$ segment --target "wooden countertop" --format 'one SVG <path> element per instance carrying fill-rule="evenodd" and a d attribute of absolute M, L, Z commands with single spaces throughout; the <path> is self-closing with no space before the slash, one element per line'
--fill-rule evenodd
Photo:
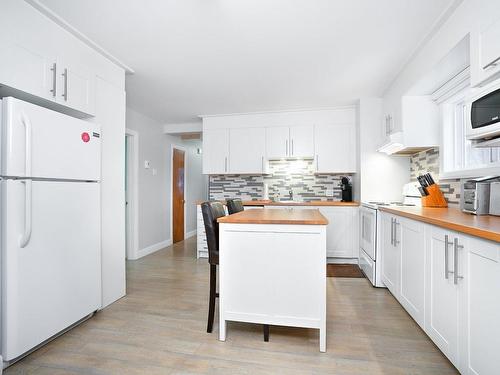
<path fill-rule="evenodd" d="M 386 212 L 416 220 L 435 225 L 445 228 L 496 242 L 500 242 L 500 217 L 487 215 L 479 216 L 463 213 L 459 208 L 441 208 L 419 207 L 381 207 L 380 210 Z"/>
<path fill-rule="evenodd" d="M 354 201 L 352 202 L 330 201 L 321 201 L 299 202 L 293 201 L 295 202 L 277 202 L 269 200 L 252 200 L 250 201 L 243 201 L 243 206 L 285 206 L 283 207 L 292 206 L 336 206 L 355 207 L 359 207 L 359 202 Z M 205 201 L 197 201 L 196 204 L 199 205 Z M 225 205 L 225 201 L 220 201 L 221 203 Z"/>
<path fill-rule="evenodd" d="M 285 208 L 287 209 L 259 210 L 247 210 L 234 214 L 219 218 L 217 222 L 222 223 L 249 224 L 284 224 L 307 225 L 328 225 L 328 220 L 317 210 L 313 209 L 303 210 L 299 210 L 291 208 Z"/>

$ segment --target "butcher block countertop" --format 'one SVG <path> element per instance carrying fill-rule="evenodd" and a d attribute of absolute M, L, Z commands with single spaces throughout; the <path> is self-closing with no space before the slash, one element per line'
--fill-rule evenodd
<path fill-rule="evenodd" d="M 219 223 L 245 224 L 284 224 L 307 225 L 327 225 L 328 221 L 319 211 L 314 209 L 302 210 L 283 208 L 285 209 L 262 210 L 246 210 L 217 219 Z"/>
<path fill-rule="evenodd" d="M 416 220 L 435 225 L 445 228 L 496 242 L 500 242 L 500 217 L 487 215 L 479 216 L 463 213 L 459 208 L 441 208 L 419 207 L 381 207 L 380 210 L 386 212 Z"/>
<path fill-rule="evenodd" d="M 275 201 L 267 200 L 252 200 L 250 201 L 244 201 L 242 202 L 244 206 L 336 206 L 355 207 L 359 206 L 359 202 L 354 201 L 352 202 L 330 201 L 320 201 L 300 202 L 294 201 L 290 202 L 284 201 L 279 202 Z M 197 201 L 196 204 L 199 205 L 205 201 Z M 224 205 L 227 203 L 224 201 L 219 201 Z"/>

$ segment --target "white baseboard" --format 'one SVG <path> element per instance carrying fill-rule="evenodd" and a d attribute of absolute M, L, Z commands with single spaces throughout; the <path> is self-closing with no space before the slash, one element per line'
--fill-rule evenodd
<path fill-rule="evenodd" d="M 137 257 L 132 260 L 134 260 L 139 259 L 147 255 L 151 254 L 168 246 L 172 245 L 172 241 L 173 240 L 169 239 L 152 245 L 145 248 L 141 249 L 137 252 Z"/>
<path fill-rule="evenodd" d="M 189 238 L 196 235 L 197 233 L 197 229 L 190 231 L 185 233 L 185 239 Z"/>
<path fill-rule="evenodd" d="M 327 257 L 327 263 L 330 264 L 357 264 L 359 263 L 359 259 L 357 258 L 345 258 L 331 257 Z"/>

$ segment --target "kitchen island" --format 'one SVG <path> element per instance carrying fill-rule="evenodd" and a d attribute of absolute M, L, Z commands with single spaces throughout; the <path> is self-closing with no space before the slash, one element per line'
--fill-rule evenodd
<path fill-rule="evenodd" d="M 316 209 L 304 210 L 289 208 L 269 210 L 247 210 L 218 219 L 219 225 L 219 266 L 220 270 L 219 289 L 219 319 L 220 323 L 219 340 L 226 341 L 226 321 L 233 321 L 319 329 L 320 352 L 326 352 L 326 227 L 328 220 Z"/>

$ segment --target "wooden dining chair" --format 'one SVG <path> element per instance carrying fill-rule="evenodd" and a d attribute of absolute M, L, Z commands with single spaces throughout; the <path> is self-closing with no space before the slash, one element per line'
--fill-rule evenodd
<path fill-rule="evenodd" d="M 210 268 L 210 279 L 209 306 L 207 328 L 207 333 L 212 333 L 213 328 L 215 309 L 215 304 L 216 298 L 220 295 L 216 292 L 217 274 L 217 267 L 219 263 L 219 225 L 217 221 L 218 218 L 225 216 L 224 206 L 219 202 L 205 202 L 201 204 L 202 214 L 206 233 Z M 269 341 L 269 326 L 264 324 L 264 341 Z"/>

